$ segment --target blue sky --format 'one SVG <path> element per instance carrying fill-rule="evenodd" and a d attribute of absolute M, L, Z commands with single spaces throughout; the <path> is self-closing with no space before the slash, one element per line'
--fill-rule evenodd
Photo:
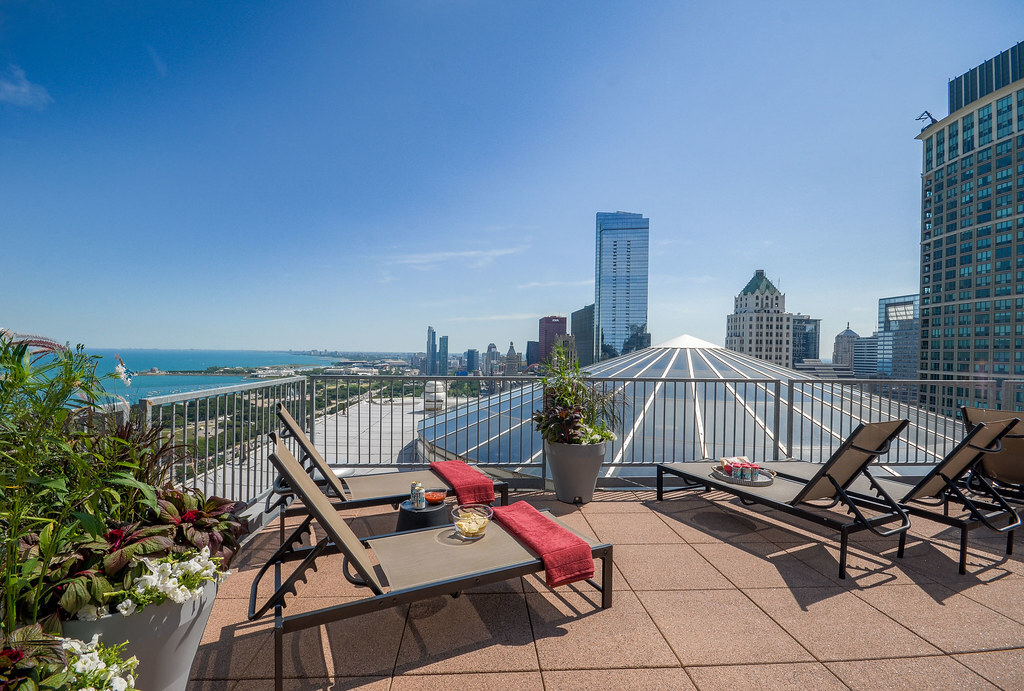
<path fill-rule="evenodd" d="M 651 218 L 649 326 L 655 343 L 687 333 L 721 344 L 734 296 L 760 267 L 787 293 L 787 309 L 822 318 L 822 355 L 848 321 L 862 335 L 873 331 L 878 297 L 918 292 L 920 112 L 946 115 L 946 81 L 1024 39 L 1022 2 L 477 2 L 461 1 L 257 3 L 153 2 L 0 2 L 0 233 L 4 286 L 0 326 L 93 347 L 423 349 L 427 325 L 450 337 L 450 352 L 535 339 L 540 316 L 569 313 L 593 301 L 594 212 L 625 210 Z"/>

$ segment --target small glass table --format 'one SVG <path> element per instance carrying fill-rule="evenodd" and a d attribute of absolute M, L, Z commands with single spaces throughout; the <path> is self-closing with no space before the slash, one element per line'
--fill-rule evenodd
<path fill-rule="evenodd" d="M 452 524 L 450 506 L 445 502 L 433 505 L 428 503 L 424 509 L 415 509 L 411 500 L 405 500 L 400 504 L 395 532 L 400 532 L 431 527 L 438 527 Z"/>

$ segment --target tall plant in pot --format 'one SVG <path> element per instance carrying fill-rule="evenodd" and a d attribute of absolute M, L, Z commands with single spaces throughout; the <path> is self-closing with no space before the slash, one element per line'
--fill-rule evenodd
<path fill-rule="evenodd" d="M 141 636 L 107 632 L 102 627 L 115 622 L 147 619 L 144 628 L 158 637 L 161 659 L 175 646 L 168 632 L 158 632 L 155 623 L 161 607 L 188 607 L 188 601 L 212 601 L 213 587 L 223 574 L 249 526 L 237 515 L 245 506 L 166 485 L 167 466 L 187 461 L 188 449 L 174 444 L 167 434 L 132 417 L 120 421 L 100 405 L 105 396 L 100 378 L 95 373 L 96 359 L 78 350 L 58 347 L 38 353 L 0 332 L 0 631 L 4 640 L 0 654 L 0 689 L 38 686 L 44 677 L 35 660 L 65 660 L 78 654 L 94 658 L 93 634 L 101 633 L 100 643 L 113 654 L 138 655 L 140 686 L 147 689 L 184 688 L 195 650 L 173 669 L 185 676 L 166 685 L 158 669 L 132 648 Z M 59 633 L 79 641 L 61 652 Z M 201 624 L 188 624 L 201 636 Z"/>
<path fill-rule="evenodd" d="M 611 428 L 619 422 L 620 398 L 615 390 L 597 386 L 587 380 L 578 363 L 563 346 L 556 346 L 547 364 L 547 373 L 542 379 L 544 389 L 543 408 L 534 412 L 533 420 L 544 441 L 545 456 L 550 470 L 557 499 L 567 503 L 586 503 L 592 500 L 597 479 L 606 453 L 607 443 L 616 437 Z"/>

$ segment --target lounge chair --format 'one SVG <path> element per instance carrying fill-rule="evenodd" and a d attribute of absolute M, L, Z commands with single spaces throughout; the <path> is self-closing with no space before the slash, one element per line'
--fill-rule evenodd
<path fill-rule="evenodd" d="M 768 486 L 748 486 L 717 479 L 711 474 L 718 462 L 699 462 L 665 463 L 657 465 L 657 497 L 659 501 L 665 496 L 664 477 L 667 473 L 685 480 L 684 490 L 702 487 L 707 491 L 713 489 L 735 495 L 745 504 L 759 504 L 840 531 L 839 578 L 845 579 L 849 533 L 867 529 L 883 537 L 905 533 L 911 524 L 906 512 L 865 473 L 865 468 L 880 455 L 887 453 L 890 444 L 910 422 L 904 419 L 884 422 L 864 423 L 857 427 L 826 463 L 815 465 L 815 473 L 805 480 L 779 476 Z M 859 477 L 866 477 L 875 491 L 871 499 L 859 498 L 855 502 L 846 489 Z M 825 510 L 840 505 L 852 518 Z M 866 508 L 877 514 L 869 517 L 863 512 Z M 881 527 L 898 520 L 898 525 L 890 528 Z M 813 505 L 809 502 L 829 502 L 824 505 Z"/>
<path fill-rule="evenodd" d="M 927 473 L 898 478 L 882 476 L 882 469 L 877 467 L 870 473 L 874 481 L 910 515 L 923 517 L 960 529 L 959 574 L 965 574 L 969 531 L 983 525 L 999 533 L 1007 533 L 1006 554 L 1012 554 L 1014 531 L 1022 523 L 1017 513 L 982 474 L 976 476 L 972 492 L 966 492 L 963 480 L 987 453 L 998 448 L 1001 440 L 1018 423 L 1017 419 L 977 424 L 957 446 L 938 464 L 922 467 Z M 795 461 L 778 461 L 761 465 L 791 479 L 801 480 L 813 476 L 818 464 Z M 872 488 L 867 478 L 861 477 L 851 484 L 849 490 L 851 497 L 871 497 Z M 950 504 L 958 505 L 968 516 L 949 516 Z M 898 556 L 903 557 L 907 533 L 901 533 L 899 543 Z"/>
<path fill-rule="evenodd" d="M 275 689 L 282 688 L 283 634 L 442 595 L 456 596 L 464 589 L 503 581 L 544 570 L 541 559 L 512 536 L 498 522 L 491 522 L 484 537 L 474 542 L 463 542 L 452 536 L 454 528 L 449 526 L 360 539 L 337 514 L 330 500 L 317 486 L 287 448 L 280 444 L 269 458 L 308 509 L 309 514 L 257 574 L 251 588 L 248 618 L 254 620 L 273 610 L 274 619 Z M 324 608 L 285 616 L 286 599 L 297 594 L 297 587 L 319 556 L 339 551 L 344 555 L 343 576 L 354 585 L 369 588 L 370 594 L 363 599 L 343 602 Z M 601 608 L 612 606 L 612 545 L 599 543 L 583 535 L 578 535 L 590 546 L 593 558 L 601 560 L 601 582 L 586 580 L 601 593 Z M 257 607 L 257 594 L 261 580 L 272 568 L 274 572 L 275 592 L 261 605 Z M 301 547 L 302 540 L 311 535 L 314 520 L 326 537 L 310 547 Z M 284 562 L 299 561 L 299 565 L 282 580 Z M 375 556 L 380 567 L 374 567 L 370 552 Z M 572 531 L 545 512 L 552 521 Z"/>
<path fill-rule="evenodd" d="M 283 425 L 280 437 L 284 439 L 294 439 L 300 452 L 299 457 L 317 483 L 322 483 L 335 499 L 335 508 L 357 508 L 390 504 L 396 507 L 409 496 L 412 481 L 420 481 L 425 488 L 445 488 L 450 496 L 454 492 L 453 488 L 437 474 L 430 470 L 414 470 L 339 477 L 325 460 L 299 424 L 290 414 L 284 404 L 278 404 L 277 414 Z M 495 493 L 501 495 L 500 503 L 506 506 L 508 502 L 508 485 L 504 481 L 494 480 Z M 288 488 L 277 487 L 283 494 L 287 494 Z"/>
<path fill-rule="evenodd" d="M 1015 431 L 1007 434 L 1001 439 L 1001 450 L 984 454 L 980 466 L 983 473 L 994 485 L 1005 499 L 1018 503 L 1024 503 L 1024 433 L 1020 429 L 1024 425 L 1020 425 Z M 965 431 L 969 432 L 976 424 L 998 421 L 1021 415 L 1006 411 L 984 409 L 966 406 L 961 408 L 961 416 L 965 426 Z"/>

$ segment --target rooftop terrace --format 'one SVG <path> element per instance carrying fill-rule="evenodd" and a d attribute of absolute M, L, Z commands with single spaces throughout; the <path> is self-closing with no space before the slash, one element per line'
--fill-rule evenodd
<path fill-rule="evenodd" d="M 896 541 L 862 533 L 852 536 L 848 579 L 837 577 L 838 547 L 832 534 L 817 535 L 818 527 L 757 507 L 747 508 L 722 493 L 677 492 L 658 503 L 653 491 L 599 491 L 592 503 L 577 507 L 560 503 L 548 492 L 516 491 L 510 496 L 550 510 L 574 528 L 615 545 L 614 605 L 601 611 L 597 593 L 584 583 L 549 591 L 535 575 L 472 591 L 459 598 L 442 597 L 285 636 L 285 689 L 465 689 L 507 687 L 534 689 L 662 688 L 667 689 L 769 688 L 860 689 L 919 688 L 1024 688 L 1024 563 L 1019 555 L 1004 555 L 1005 540 L 983 530 L 972 535 L 966 576 L 957 575 L 958 532 L 915 517 L 905 558 L 895 559 Z M 250 585 L 257 569 L 278 544 L 273 526 L 264 530 L 235 564 L 237 571 L 222 585 L 193 670 L 190 690 L 273 689 L 272 617 L 249 623 L 246 617 Z M 364 596 L 341 577 L 341 557 L 333 555 L 301 586 L 288 611 L 301 611 Z M 388 532 L 394 529 L 395 513 L 386 507 L 343 513 L 360 536 Z"/>

